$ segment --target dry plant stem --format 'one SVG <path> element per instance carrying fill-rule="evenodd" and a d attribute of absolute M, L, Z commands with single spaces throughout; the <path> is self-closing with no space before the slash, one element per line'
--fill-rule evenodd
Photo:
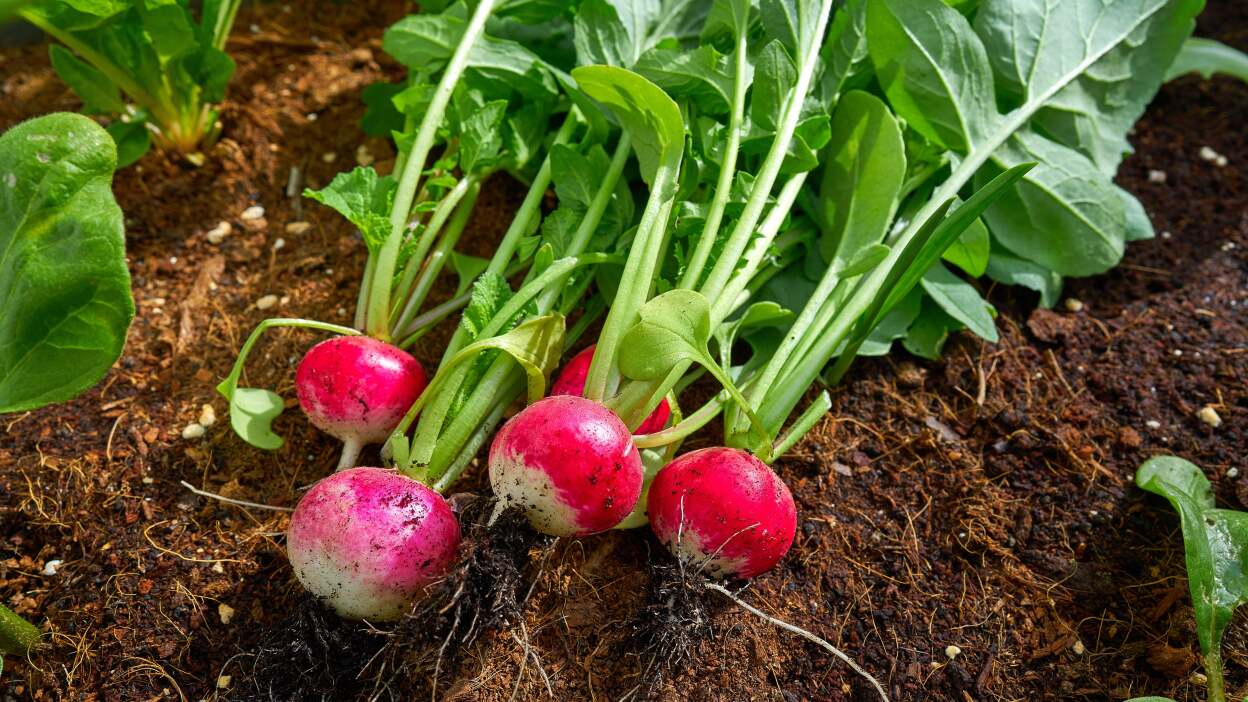
<path fill-rule="evenodd" d="M 715 583 L 705 583 L 704 587 L 709 590 L 717 591 L 751 613 L 768 622 L 780 628 L 800 636 L 820 646 L 842 660 L 857 673 L 866 679 L 874 686 L 883 702 L 888 702 L 887 694 L 881 684 L 871 675 L 848 656 L 825 640 L 805 630 L 771 616 L 755 608 L 737 597 L 725 587 Z"/>

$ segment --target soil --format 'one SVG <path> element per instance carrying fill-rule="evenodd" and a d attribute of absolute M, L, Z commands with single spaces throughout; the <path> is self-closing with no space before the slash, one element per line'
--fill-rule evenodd
<path fill-rule="evenodd" d="M 220 420 L 198 441 L 180 435 L 208 403 L 224 421 L 225 405 L 214 391 L 246 333 L 272 312 L 346 323 L 363 263 L 362 247 L 347 225 L 325 209 L 285 195 L 292 166 L 314 187 L 370 153 L 384 169 L 393 151 L 358 131 L 360 87 L 401 73 L 380 52 L 380 32 L 407 11 L 405 2 L 316 3 L 314 12 L 275 4 L 245 10 L 229 48 L 240 65 L 224 110 L 225 133 L 200 166 L 156 153 L 118 174 L 114 188 L 127 217 L 131 271 L 138 312 L 123 359 L 98 387 L 68 404 L 0 419 L 0 600 L 42 625 L 49 642 L 33 661 L 7 660 L 0 687 L 7 700 L 410 699 L 415 695 L 448 699 L 872 700 L 872 688 L 823 650 L 755 618 L 713 592 L 672 610 L 670 560 L 645 530 L 576 540 L 507 542 L 529 557 L 523 573 L 507 572 L 505 553 L 480 558 L 519 597 L 514 624 L 478 630 L 456 660 L 438 661 L 434 636 L 420 634 L 421 619 L 381 632 L 328 617 L 294 582 L 282 548 L 286 512 L 237 507 L 197 495 L 183 485 L 283 508 L 335 465 L 337 446 L 291 410 L 274 425 L 288 443 L 274 454 L 250 449 Z M 1002 340 L 991 345 L 960 335 L 939 363 L 895 356 L 855 366 L 827 418 L 776 469 L 795 491 L 801 520 L 798 542 L 784 564 L 740 593 L 752 605 L 834 642 L 885 683 L 893 700 L 1117 700 L 1144 693 L 1203 700 L 1177 520 L 1165 503 L 1134 488 L 1130 477 L 1145 457 L 1171 451 L 1203 466 L 1223 507 L 1248 509 L 1248 478 L 1239 475 L 1248 442 L 1248 161 L 1248 85 L 1189 77 L 1166 85 L 1137 128 L 1119 182 L 1142 199 L 1160 236 L 1130 246 L 1123 265 L 1107 275 L 1070 282 L 1057 310 L 1037 310 L 1028 291 L 991 288 Z M 78 106 L 49 68 L 44 46 L 0 50 L 0 130 L 30 116 Z M 293 363 L 316 335 L 276 331 L 253 354 L 249 382 L 293 398 Z M 489 182 L 471 227 L 476 242 L 498 236 L 521 191 L 502 177 Z M 1211 2 L 1199 32 L 1248 50 L 1248 5 Z M 1248 692 L 1248 619 L 1239 615 L 1226 638 L 1227 684 L 1236 699 Z M 686 617 L 689 648 L 671 645 L 665 616 Z M 234 232 L 218 246 L 204 233 L 224 219 Z M 432 366 L 441 340 L 434 336 L 416 354 Z M 1211 404 L 1224 422 L 1213 429 L 1196 416 Z M 1228 157 L 1224 168 L 1200 158 L 1203 145 Z M 242 222 L 241 212 L 258 203 L 267 211 L 261 221 Z M 259 311 L 254 303 L 269 293 L 280 298 L 277 310 Z M 462 489 L 481 493 L 480 470 L 473 470 Z M 285 233 L 287 222 L 310 221 L 304 234 Z"/>

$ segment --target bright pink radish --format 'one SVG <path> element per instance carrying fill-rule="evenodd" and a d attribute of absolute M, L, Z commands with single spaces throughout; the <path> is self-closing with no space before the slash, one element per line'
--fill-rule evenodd
<path fill-rule="evenodd" d="M 591 346 L 576 354 L 563 368 L 551 388 L 550 395 L 571 395 L 580 396 L 583 391 L 596 346 Z M 636 430 L 636 434 L 641 435 L 658 432 L 666 426 L 671 414 L 670 405 L 665 397 L 656 408 Z"/>
<path fill-rule="evenodd" d="M 389 469 L 360 467 L 331 474 L 311 488 L 298 505 L 292 516 L 287 542 L 288 557 L 300 582 L 311 592 L 321 598 L 341 616 L 352 619 L 391 620 L 403 615 L 429 584 L 446 574 L 452 565 L 461 536 L 457 520 L 444 498 L 423 484 Z"/>
<path fill-rule="evenodd" d="M 495 436 L 489 455 L 490 482 L 501 506 L 518 506 L 538 532 L 556 536 L 583 536 L 611 529 L 628 516 L 640 495 L 643 473 L 640 457 L 626 426 L 616 415 L 601 405 L 578 396 L 561 395 L 540 399 L 509 420 Z"/>
<path fill-rule="evenodd" d="M 796 528 L 796 509 L 789 489 L 771 469 L 752 455 L 739 449 L 716 447 L 693 451 L 682 455 L 660 470 L 651 485 L 648 495 L 648 512 L 653 531 L 672 553 L 681 559 L 714 575 L 749 578 L 768 570 L 778 563 L 792 545 Z"/>
<path fill-rule="evenodd" d="M 396 347 L 366 336 L 340 336 L 319 343 L 310 349 L 299 364 L 296 373 L 296 388 L 301 407 L 314 425 L 345 443 L 340 469 L 352 466 L 362 445 L 384 442 L 427 385 L 426 373 L 415 358 Z"/>

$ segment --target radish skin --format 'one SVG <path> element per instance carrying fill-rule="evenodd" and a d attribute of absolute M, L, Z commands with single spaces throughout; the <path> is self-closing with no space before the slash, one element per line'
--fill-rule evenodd
<path fill-rule="evenodd" d="M 596 346 L 591 345 L 580 352 L 568 361 L 551 387 L 550 395 L 582 395 Z M 670 405 L 667 398 L 663 398 L 659 405 L 642 423 L 634 433 L 638 435 L 652 434 L 665 428 L 671 415 Z"/>
<path fill-rule="evenodd" d="M 296 389 L 301 407 L 313 425 L 344 442 L 343 456 L 338 470 L 352 467 L 363 445 L 384 442 L 427 385 L 426 372 L 415 358 L 396 347 L 366 336 L 341 336 L 324 341 L 312 347 L 299 363 L 296 373 Z"/>
<path fill-rule="evenodd" d="M 496 435 L 489 453 L 489 478 L 501 509 L 511 505 L 521 509 L 535 530 L 552 536 L 583 536 L 609 530 L 628 517 L 639 497 L 644 476 L 640 456 L 624 423 L 611 411 L 599 404 L 575 395 L 557 395 L 537 401 L 509 420 Z"/>
<path fill-rule="evenodd" d="M 300 582 L 344 618 L 385 621 L 399 618 L 407 612 L 428 585 L 445 575 L 452 565 L 460 540 L 460 527 L 446 499 L 423 484 L 389 469 L 361 467 L 334 473 L 313 486 L 301 500 L 291 518 L 287 542 L 288 557 Z"/>
<path fill-rule="evenodd" d="M 774 567 L 791 547 L 796 532 L 796 509 L 789 489 L 769 467 L 752 455 L 739 449 L 715 447 L 688 452 L 661 469 L 649 488 L 648 513 L 653 531 L 671 552 L 681 560 L 716 577 L 751 578 Z"/>

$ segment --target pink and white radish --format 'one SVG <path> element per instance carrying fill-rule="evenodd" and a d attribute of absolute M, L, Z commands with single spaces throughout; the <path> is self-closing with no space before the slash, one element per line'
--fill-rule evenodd
<path fill-rule="evenodd" d="M 640 495 L 643 477 L 642 462 L 627 427 L 614 413 L 599 404 L 575 395 L 557 395 L 534 402 L 509 420 L 496 434 L 489 453 L 489 477 L 501 509 L 509 505 L 521 509 L 535 530 L 552 536 L 583 536 L 609 530 L 628 516 Z"/>
<path fill-rule="evenodd" d="M 650 486 L 648 497 L 648 512 L 653 531 L 672 553 L 680 559 L 715 576 L 753 577 L 774 567 L 792 546 L 796 529 L 796 508 L 789 489 L 769 467 L 749 453 L 738 449 L 715 447 L 688 452 L 661 469 Z"/>
<path fill-rule="evenodd" d="M 582 395 L 596 346 L 591 345 L 580 352 L 568 361 L 551 387 L 550 395 Z M 671 415 L 670 403 L 665 397 L 652 413 L 644 420 L 635 433 L 639 435 L 650 434 L 660 431 L 665 427 Z"/>
<path fill-rule="evenodd" d="M 340 336 L 318 343 L 305 354 L 296 371 L 296 388 L 301 408 L 316 427 L 345 442 L 339 470 L 353 466 L 361 448 L 367 444 L 384 442 L 427 385 L 427 377 L 420 363 L 409 354 L 394 346 L 366 336 Z"/>
<path fill-rule="evenodd" d="M 444 497 L 419 482 L 388 469 L 360 467 L 334 473 L 314 485 L 302 499 L 293 513 L 287 539 L 288 556 L 298 580 L 311 592 L 321 598 L 341 616 L 352 619 L 391 620 L 403 616 L 428 585 L 446 574 L 454 561 L 461 536 L 458 521 Z"/>

